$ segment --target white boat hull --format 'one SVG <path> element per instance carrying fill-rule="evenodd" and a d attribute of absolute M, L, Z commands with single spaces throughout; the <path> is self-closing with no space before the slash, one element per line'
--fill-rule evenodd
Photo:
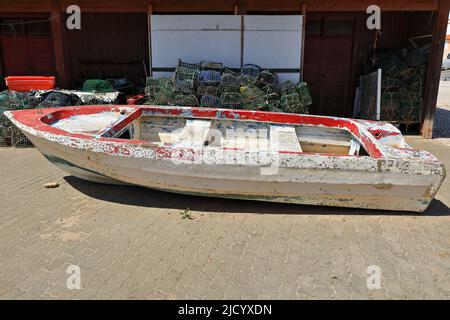
<path fill-rule="evenodd" d="M 177 164 L 172 161 L 150 159 L 143 157 L 129 157 L 78 149 L 28 134 L 26 135 L 44 155 L 61 169 L 81 179 L 108 184 L 132 184 L 154 189 L 193 195 L 300 204 L 406 211 L 424 211 L 429 204 L 435 192 L 434 188 L 438 188 L 442 180 L 441 175 L 427 175 L 425 168 L 423 173 L 412 174 L 403 170 L 397 165 L 397 170 L 391 164 L 381 163 L 369 158 L 364 165 L 348 163 L 349 159 L 334 158 L 335 170 L 319 169 L 306 165 L 302 167 L 290 168 L 280 167 L 276 175 L 260 175 L 261 166 L 210 164 Z M 346 170 L 339 167 L 346 165 Z"/>
<path fill-rule="evenodd" d="M 429 152 L 414 150 L 407 145 L 398 130 L 389 124 L 352 119 L 236 110 L 158 106 L 81 106 L 77 107 L 13 111 L 4 113 L 51 162 L 70 174 L 85 180 L 108 184 L 128 184 L 183 194 L 299 204 L 422 212 L 429 205 L 445 177 L 445 167 Z M 129 137 L 122 136 L 126 131 Z"/>

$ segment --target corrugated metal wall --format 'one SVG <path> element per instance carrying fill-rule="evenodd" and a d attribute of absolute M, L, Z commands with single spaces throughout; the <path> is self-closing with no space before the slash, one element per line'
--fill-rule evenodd
<path fill-rule="evenodd" d="M 147 15 L 143 13 L 82 13 L 81 30 L 65 30 L 65 39 L 67 66 L 71 75 L 71 86 L 79 86 L 84 79 L 91 78 L 127 78 L 137 85 L 146 78 L 142 60 L 148 65 L 148 44 Z"/>

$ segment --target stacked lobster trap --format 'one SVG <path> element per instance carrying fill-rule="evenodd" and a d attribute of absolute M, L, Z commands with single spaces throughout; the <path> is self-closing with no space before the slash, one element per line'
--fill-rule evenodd
<path fill-rule="evenodd" d="M 429 55 L 429 44 L 422 47 L 411 47 L 398 52 L 387 51 L 378 53 L 366 63 L 364 75 L 361 77 L 360 84 L 362 92 L 362 99 L 360 107 L 356 106 L 356 109 L 361 109 L 360 114 L 364 117 L 373 117 L 376 111 L 376 91 L 378 84 L 375 85 L 375 70 L 381 69 L 381 97 L 379 114 L 379 120 L 386 121 L 400 125 L 405 125 L 406 130 L 408 130 L 408 126 L 420 123 L 423 103 L 425 80 Z"/>
<path fill-rule="evenodd" d="M 20 92 L 7 90 L 0 92 L 0 147 L 4 147 L 11 146 L 16 147 L 27 146 L 31 144 L 24 134 L 4 116 L 3 111 L 14 110 L 41 108 L 48 108 L 83 105 L 104 104 L 115 102 L 101 95 L 110 92 L 112 87 L 108 87 L 109 81 L 92 79 L 94 80 L 88 80 L 83 84 L 83 92 L 67 90 L 36 90 Z M 84 91 L 86 93 L 91 92 L 92 94 L 81 96 Z"/>
<path fill-rule="evenodd" d="M 224 67 L 221 62 L 203 61 L 195 64 L 183 62 L 179 58 L 172 78 L 147 78 L 145 92 L 146 96 L 144 104 L 153 105 L 170 105 L 187 106 L 218 107 L 232 109 L 240 109 L 287 112 L 292 113 L 308 113 L 308 107 L 313 103 L 306 83 L 302 82 L 296 84 L 290 81 L 279 82 L 278 76 L 269 70 L 262 70 L 259 66 L 252 64 L 246 64 L 239 71 Z"/>
<path fill-rule="evenodd" d="M 11 110 L 30 109 L 38 107 L 42 101 L 42 97 L 36 92 L 18 92 L 5 90 L 5 91 L 0 92 L 0 147 L 13 146 L 25 146 L 30 144 L 27 138 L 21 133 L 19 129 L 10 122 L 3 113 L 5 111 Z"/>

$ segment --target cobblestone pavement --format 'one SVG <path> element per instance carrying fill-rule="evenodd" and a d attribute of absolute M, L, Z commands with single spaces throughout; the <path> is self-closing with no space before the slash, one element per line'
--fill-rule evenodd
<path fill-rule="evenodd" d="M 440 83 L 438 99 L 436 111 L 435 118 L 433 133 L 434 138 L 450 138 L 450 80 L 448 81 L 441 81 Z M 450 73 L 450 69 L 448 72 Z"/>
<path fill-rule="evenodd" d="M 390 212 L 289 205 L 190 197 L 131 187 L 107 186 L 86 182 L 68 176 L 45 160 L 35 148 L 17 149 L 0 149 L 0 298 L 79 299 L 108 299 L 131 298 L 165 299 L 186 298 L 276 298 L 299 299 L 432 298 L 447 299 L 450 295 L 450 184 L 448 179 L 427 211 L 422 214 L 401 214 Z M 432 151 L 450 167 L 450 147 L 439 142 L 413 139 L 412 144 Z M 382 272 L 381 290 L 367 289 L 367 267 L 378 264 Z M 67 267 L 73 264 L 81 268 L 81 290 L 67 290 Z M 61 187 L 54 189 L 44 189 L 43 184 L 57 180 Z M 180 212 L 188 208 L 193 219 L 182 219 Z"/>

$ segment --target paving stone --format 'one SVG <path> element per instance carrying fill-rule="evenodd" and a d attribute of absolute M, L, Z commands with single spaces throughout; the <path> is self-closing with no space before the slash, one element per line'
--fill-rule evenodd
<path fill-rule="evenodd" d="M 178 298 L 257 299 L 398 299 L 405 298 L 448 299 L 450 295 L 450 203 L 450 180 L 445 182 L 429 209 L 422 214 L 375 213 L 354 209 L 342 209 L 284 205 L 182 196 L 134 187 L 107 186 L 78 180 L 63 173 L 44 159 L 36 149 L 0 148 L 1 202 L 0 210 L 0 299 L 174 299 Z M 427 140 L 409 139 L 410 144 L 430 151 L 450 166 L 450 139 Z M 382 271 L 382 289 L 370 291 L 366 285 L 368 265 L 379 265 Z M 81 272 L 81 290 L 68 290 L 66 269 L 70 264 L 79 265 Z M 188 207 L 195 219 L 184 221 L 178 213 Z M 41 187 L 47 181 L 58 181 L 60 188 L 52 190 Z"/>

